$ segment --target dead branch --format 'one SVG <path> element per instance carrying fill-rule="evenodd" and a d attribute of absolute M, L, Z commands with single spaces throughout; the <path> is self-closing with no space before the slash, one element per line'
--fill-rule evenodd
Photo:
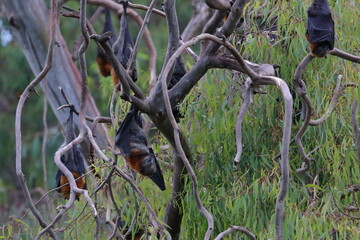
<path fill-rule="evenodd" d="M 358 56 L 353 55 L 346 52 L 340 50 L 336 48 L 335 48 L 328 53 L 334 56 L 336 56 L 349 61 L 356 63 L 360 63 L 360 57 Z"/>
<path fill-rule="evenodd" d="M 297 169 L 297 173 L 305 173 L 309 168 L 311 163 L 316 161 L 308 156 L 310 155 L 306 153 L 302 144 L 301 138 L 304 134 L 308 126 L 315 126 L 320 124 L 328 118 L 333 110 L 339 98 L 346 87 L 354 87 L 357 85 L 350 83 L 345 85 L 340 88 L 341 75 L 339 75 L 332 99 L 328 110 L 321 119 L 314 120 L 310 120 L 313 113 L 313 109 L 311 105 L 311 101 L 306 92 L 306 86 L 305 82 L 301 79 L 307 65 L 314 57 L 308 54 L 301 62 L 298 66 L 295 72 L 294 77 L 294 84 L 297 94 L 301 97 L 302 101 L 303 110 L 304 116 L 304 122 L 302 126 L 297 133 L 295 137 L 295 141 L 298 147 L 301 156 L 304 161 L 301 168 Z M 360 58 L 356 56 L 347 53 L 335 48 L 334 50 L 330 51 L 330 54 L 356 63 L 360 63 Z"/>
<path fill-rule="evenodd" d="M 242 153 L 242 123 L 251 102 L 253 101 L 252 97 L 253 90 L 251 86 L 251 79 L 249 78 L 248 77 L 245 83 L 245 87 L 244 100 L 239 113 L 236 124 L 236 140 L 237 152 L 235 157 L 233 166 L 234 168 L 235 169 L 240 161 L 240 160 Z"/>
<path fill-rule="evenodd" d="M 289 158 L 288 160 L 290 142 L 291 136 L 292 112 L 293 104 L 293 99 L 288 86 L 285 81 L 279 78 L 275 77 L 266 77 L 260 76 L 260 82 L 264 81 L 264 83 L 268 82 L 270 84 L 277 86 L 282 93 L 285 104 L 285 108 L 283 132 L 281 152 L 281 160 L 280 165 L 281 169 L 280 190 L 276 202 L 275 217 L 275 221 L 276 239 L 284 239 L 283 233 L 284 231 L 284 211 L 286 196 L 287 192 L 288 192 L 290 176 L 289 175 Z"/>
<path fill-rule="evenodd" d="M 58 111 L 64 108 L 73 108 L 75 114 L 79 116 L 79 111 L 76 110 L 76 109 L 71 103 L 69 99 L 66 95 L 66 94 L 63 89 L 59 85 L 59 89 L 67 104 L 63 105 L 56 109 L 58 110 Z M 95 123 L 112 123 L 112 122 L 111 118 L 107 117 L 104 117 L 98 116 L 94 118 L 87 116 L 85 116 L 85 119 L 88 121 Z"/>
<path fill-rule="evenodd" d="M 347 83 L 342 86 L 341 83 L 342 75 L 338 75 L 337 82 L 334 91 L 333 95 L 328 108 L 324 114 L 323 116 L 318 119 L 314 120 L 310 120 L 309 125 L 312 126 L 316 126 L 321 124 L 322 123 L 330 116 L 334 109 L 339 99 L 347 87 L 357 87 L 357 84 L 353 83 Z"/>
<path fill-rule="evenodd" d="M 239 226 L 232 226 L 225 231 L 219 234 L 214 240 L 220 240 L 234 232 L 237 231 L 244 233 L 247 236 L 252 240 L 256 240 L 256 236 L 251 231 L 246 228 Z"/>
<path fill-rule="evenodd" d="M 227 11 L 231 9 L 231 7 L 230 0 L 205 0 L 205 3 L 211 8 L 219 10 Z"/>

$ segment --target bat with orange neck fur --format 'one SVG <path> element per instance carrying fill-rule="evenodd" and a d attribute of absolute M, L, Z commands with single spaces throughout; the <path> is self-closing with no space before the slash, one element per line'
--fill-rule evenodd
<path fill-rule="evenodd" d="M 86 189 L 86 184 L 85 177 L 82 175 L 85 174 L 85 169 L 84 160 L 79 149 L 76 143 L 71 149 L 61 156 L 61 161 L 72 174 L 76 181 L 77 187 L 81 189 Z M 66 177 L 60 170 L 58 170 L 55 179 L 58 187 L 61 187 L 58 191 L 63 195 L 65 199 L 69 199 L 70 195 L 70 186 Z M 66 138 L 63 146 L 66 145 L 75 139 L 73 116 L 74 109 L 70 107 L 70 113 L 69 117 L 66 122 Z M 79 200 L 80 194 L 76 193 L 76 199 Z"/>
<path fill-rule="evenodd" d="M 165 184 L 162 172 L 152 149 L 148 148 L 148 144 L 147 140 L 146 135 L 143 129 L 141 116 L 139 112 L 136 108 L 132 106 L 130 110 L 127 114 L 120 127 L 116 134 L 115 145 L 119 148 L 121 153 L 124 157 L 128 165 L 137 172 L 144 176 L 149 177 L 161 190 L 165 190 Z"/>

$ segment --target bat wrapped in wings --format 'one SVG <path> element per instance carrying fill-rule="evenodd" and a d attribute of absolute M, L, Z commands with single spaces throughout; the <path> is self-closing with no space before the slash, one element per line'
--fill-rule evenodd
<path fill-rule="evenodd" d="M 123 13 L 121 17 L 120 24 L 120 33 L 118 38 L 114 44 L 113 45 L 113 49 L 114 53 L 118 60 L 125 69 L 131 54 L 133 50 L 134 46 L 129 29 L 128 25 L 128 21 L 127 12 L 128 1 L 124 0 L 123 2 L 122 0 L 123 8 Z M 118 77 L 115 72 L 113 68 L 111 69 L 111 73 L 113 80 L 114 86 L 115 86 L 119 83 Z M 136 67 L 135 67 L 130 74 L 130 76 L 134 82 L 136 81 L 138 77 L 137 75 L 137 71 Z"/>
<path fill-rule="evenodd" d="M 77 187 L 81 189 L 86 189 L 85 177 L 82 175 L 85 174 L 85 170 L 84 159 L 76 143 L 71 149 L 61 156 L 61 161 L 72 174 L 76 180 Z M 70 185 L 68 184 L 68 180 L 64 174 L 58 169 L 55 179 L 58 187 L 62 187 L 58 191 L 63 195 L 65 199 L 69 199 L 70 193 Z M 73 116 L 74 109 L 71 107 L 69 117 L 66 122 L 66 138 L 63 146 L 66 145 L 75 139 Z M 76 193 L 76 199 L 79 200 L 80 194 Z"/>
<path fill-rule="evenodd" d="M 102 49 L 98 48 L 97 59 L 97 63 L 101 74 L 105 77 L 106 77 L 111 75 L 111 66 L 105 53 Z M 114 44 L 116 36 L 114 30 L 111 19 L 110 11 L 107 7 L 104 11 L 105 17 L 104 27 L 102 33 L 111 32 L 112 34 L 112 36 L 110 40 L 108 41 L 111 46 Z"/>
<path fill-rule="evenodd" d="M 307 12 L 308 16 L 306 37 L 310 44 L 311 54 L 316 57 L 324 57 L 328 52 L 334 48 L 334 39 L 335 37 L 334 22 L 332 18 L 331 12 L 329 4 L 327 0 L 314 0 L 312 4 L 309 8 Z"/>
<path fill-rule="evenodd" d="M 148 148 L 148 144 L 147 140 L 146 135 L 143 129 L 141 113 L 134 107 L 132 106 L 130 110 L 127 114 L 120 127 L 116 134 L 115 140 L 115 144 L 120 150 L 126 161 L 129 166 L 139 173 L 144 176 L 148 176 L 161 190 L 165 190 L 165 184 L 162 172 L 152 149 Z"/>

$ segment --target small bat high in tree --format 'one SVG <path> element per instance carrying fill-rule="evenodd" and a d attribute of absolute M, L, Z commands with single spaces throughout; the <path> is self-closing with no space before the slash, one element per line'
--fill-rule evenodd
<path fill-rule="evenodd" d="M 114 53 L 118 60 L 125 69 L 129 59 L 134 46 L 129 29 L 128 25 L 127 12 L 128 1 L 122 1 L 123 7 L 123 13 L 121 17 L 120 24 L 120 33 L 118 38 L 115 43 L 114 42 L 113 49 Z M 115 86 L 119 83 L 118 77 L 115 72 L 113 68 L 111 69 L 111 73 L 113 80 L 114 86 Z M 130 76 L 134 82 L 138 79 L 136 67 L 135 67 L 130 74 Z"/>
<path fill-rule="evenodd" d="M 108 60 L 106 55 L 102 49 L 98 48 L 97 61 L 98 66 L 101 74 L 105 77 L 106 77 L 111 75 L 111 66 L 109 61 Z M 104 27 L 102 33 L 111 32 L 112 34 L 112 36 L 110 40 L 108 41 L 111 46 L 114 44 L 116 38 L 111 19 L 110 10 L 106 8 L 104 11 L 105 17 Z"/>
<path fill-rule="evenodd" d="M 82 176 L 85 172 L 84 160 L 79 150 L 77 145 L 74 145 L 71 149 L 61 156 L 61 161 L 72 174 L 76 180 L 77 187 L 81 189 L 86 189 L 86 184 L 84 175 Z M 57 183 L 57 187 L 62 187 L 58 191 L 63 195 L 65 199 L 69 199 L 70 195 L 70 185 L 68 184 L 68 180 L 64 174 L 58 169 L 55 179 Z M 73 116 L 74 109 L 70 107 L 70 113 L 69 117 L 66 122 L 66 138 L 63 146 L 66 145 L 75 139 Z M 79 200 L 80 194 L 76 193 L 76 199 Z"/>
<path fill-rule="evenodd" d="M 328 52 L 334 48 L 334 39 L 335 37 L 334 22 L 332 18 L 331 12 L 329 4 L 327 0 L 314 0 L 312 4 L 307 11 L 308 17 L 306 37 L 310 44 L 311 54 L 316 57 L 324 57 Z"/>
<path fill-rule="evenodd" d="M 146 135 L 143 129 L 142 123 L 142 119 L 139 111 L 132 106 L 130 110 L 127 114 L 119 129 L 116 134 L 115 144 L 120 150 L 126 161 L 129 166 L 144 176 L 148 176 L 161 190 L 165 190 L 165 184 L 162 172 L 152 149 L 148 147 Z"/>

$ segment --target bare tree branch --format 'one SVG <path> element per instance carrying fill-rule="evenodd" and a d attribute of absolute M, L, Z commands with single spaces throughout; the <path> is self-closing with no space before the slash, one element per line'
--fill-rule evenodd
<path fill-rule="evenodd" d="M 341 83 L 342 75 L 338 75 L 336 86 L 331 100 L 328 108 L 322 117 L 318 119 L 314 120 L 310 120 L 309 125 L 311 126 L 315 126 L 319 125 L 325 121 L 331 114 L 335 107 L 337 103 L 339 98 L 340 98 L 344 91 L 347 87 L 357 87 L 357 84 L 353 83 L 347 83 L 342 86 L 341 87 Z"/>
<path fill-rule="evenodd" d="M 232 226 L 225 231 L 219 234 L 214 240 L 220 240 L 234 232 L 237 231 L 244 233 L 247 236 L 252 240 L 256 240 L 256 236 L 251 231 L 246 228 L 239 226 Z"/>
<path fill-rule="evenodd" d="M 196 32 L 204 26 L 209 19 L 212 12 L 213 12 L 205 3 L 200 0 L 194 0 L 192 1 L 193 11 L 193 15 L 192 17 L 183 31 L 181 35 L 181 39 L 184 41 L 187 41 L 194 37 Z"/>
<path fill-rule="evenodd" d="M 214 9 L 221 10 L 225 11 L 230 10 L 231 6 L 230 4 L 230 0 L 205 0 L 205 2 L 209 7 Z"/>
<path fill-rule="evenodd" d="M 242 153 L 242 123 L 250 104 L 253 101 L 252 97 L 253 90 L 251 86 L 251 80 L 252 79 L 248 78 L 245 83 L 245 85 L 244 100 L 239 113 L 236 124 L 236 140 L 237 152 L 234 161 L 234 166 L 233 164 L 234 170 L 240 161 L 240 160 Z"/>
<path fill-rule="evenodd" d="M 339 57 L 352 62 L 356 63 L 360 63 L 360 57 L 358 56 L 353 55 L 342 51 L 336 48 L 335 48 L 329 52 L 329 54 Z"/>

